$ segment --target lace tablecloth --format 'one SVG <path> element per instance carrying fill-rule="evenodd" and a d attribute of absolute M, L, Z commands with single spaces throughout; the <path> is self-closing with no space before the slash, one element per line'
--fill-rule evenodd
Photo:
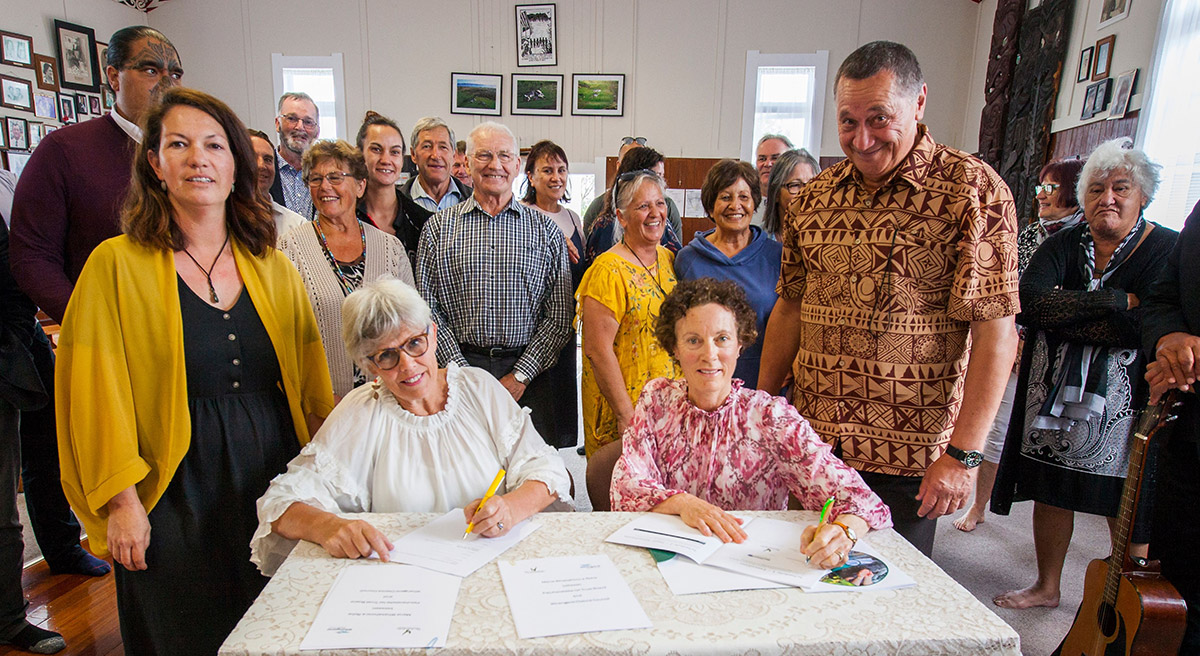
<path fill-rule="evenodd" d="M 894 591 L 813 594 L 790 588 L 677 596 L 670 592 L 647 550 L 605 543 L 604 538 L 635 517 L 635 513 L 543 513 L 530 519 L 544 526 L 500 557 L 509 560 L 565 555 L 607 554 L 615 563 L 653 623 L 650 629 L 598 632 L 526 640 L 518 639 L 495 560 L 462 581 L 446 648 L 437 650 L 325 650 L 319 654 L 511 654 L 532 655 L 595 654 L 730 654 L 847 655 L 1020 654 L 1018 634 L 892 530 L 871 533 L 870 541 L 894 564 L 914 577 L 918 586 Z M 301 541 L 221 647 L 221 656 L 304 654 L 298 648 L 339 570 L 354 561 L 332 558 L 318 545 Z M 395 538 L 435 518 L 429 514 L 358 515 Z M 815 512 L 789 511 L 748 513 L 806 523 L 815 522 Z"/>

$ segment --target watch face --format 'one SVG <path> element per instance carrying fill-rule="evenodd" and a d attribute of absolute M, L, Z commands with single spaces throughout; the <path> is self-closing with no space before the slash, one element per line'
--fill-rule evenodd
<path fill-rule="evenodd" d="M 969 468 L 973 468 L 979 466 L 983 460 L 982 454 L 976 451 L 968 451 L 964 453 L 963 463 Z"/>

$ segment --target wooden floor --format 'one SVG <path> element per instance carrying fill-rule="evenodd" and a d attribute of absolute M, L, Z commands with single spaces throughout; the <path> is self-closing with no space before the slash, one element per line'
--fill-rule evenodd
<path fill-rule="evenodd" d="M 124 652 L 120 635 L 115 593 L 114 575 L 110 573 L 101 577 L 91 577 L 79 575 L 52 575 L 44 560 L 23 570 L 23 589 L 28 602 L 27 617 L 30 622 L 40 627 L 62 633 L 68 647 L 59 654 L 87 656 L 123 656 Z M 28 653 L 0 645 L 0 655 Z"/>

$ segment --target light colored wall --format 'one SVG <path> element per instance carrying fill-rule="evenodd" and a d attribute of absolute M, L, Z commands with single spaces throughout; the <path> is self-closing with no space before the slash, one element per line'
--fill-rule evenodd
<path fill-rule="evenodd" d="M 449 114 L 450 71 L 504 74 L 504 122 L 514 129 L 524 147 L 543 137 L 556 140 L 576 162 L 613 154 L 622 135 L 643 135 L 668 156 L 709 157 L 735 155 L 740 151 L 746 50 L 756 49 L 766 53 L 829 51 L 832 68 L 861 43 L 882 38 L 908 43 L 920 58 L 931 88 L 926 120 L 939 140 L 974 151 L 983 96 L 970 91 L 979 55 L 977 40 L 990 41 L 992 15 L 980 16 L 995 0 L 978 4 L 964 0 L 578 0 L 557 2 L 559 63 L 556 67 L 516 68 L 514 0 L 356 0 L 332 3 L 325 0 L 174 0 L 149 14 L 150 24 L 166 33 L 179 48 L 186 72 L 185 84 L 212 92 L 230 103 L 253 126 L 271 131 L 274 108 L 270 54 L 297 55 L 344 54 L 347 115 L 354 128 L 367 108 L 389 115 L 407 129 L 420 115 L 443 115 L 461 137 L 483 118 Z M 621 117 L 571 117 L 568 103 L 563 117 L 515 117 L 508 114 L 512 72 L 563 74 L 566 88 L 573 73 L 626 73 L 625 115 Z M 827 93 L 823 154 L 840 155 L 834 120 L 831 71 Z"/>
<path fill-rule="evenodd" d="M 1132 0 L 1130 16 L 1101 30 L 1097 29 L 1103 0 L 1079 0 L 1076 5 L 1056 108 L 1051 132 L 1058 132 L 1088 123 L 1105 120 L 1106 112 L 1087 121 L 1081 121 L 1080 117 L 1087 87 L 1092 81 L 1076 82 L 1081 51 L 1088 46 L 1094 46 L 1098 39 L 1116 34 L 1110 72 L 1113 82 L 1120 74 L 1135 68 L 1140 69 L 1136 86 L 1137 92 L 1131 99 L 1129 110 L 1140 109 L 1148 82 L 1149 67 L 1153 56 L 1154 41 L 1165 0 Z"/>

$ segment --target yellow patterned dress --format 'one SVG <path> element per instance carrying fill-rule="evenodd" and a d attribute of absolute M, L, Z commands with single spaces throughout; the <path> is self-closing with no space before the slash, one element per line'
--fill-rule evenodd
<path fill-rule="evenodd" d="M 613 346 L 630 400 L 635 405 L 643 387 L 649 380 L 660 377 L 679 378 L 680 372 L 674 359 L 660 347 L 654 335 L 654 325 L 664 298 L 676 285 L 672 253 L 659 245 L 657 252 L 657 262 L 648 270 L 609 251 L 598 256 L 584 275 L 576 294 L 581 308 L 584 297 L 594 298 L 612 311 L 619 323 Z M 599 448 L 619 438 L 614 411 L 601 393 L 590 361 L 583 358 L 582 384 L 582 401 L 586 452 L 589 457 Z"/>

